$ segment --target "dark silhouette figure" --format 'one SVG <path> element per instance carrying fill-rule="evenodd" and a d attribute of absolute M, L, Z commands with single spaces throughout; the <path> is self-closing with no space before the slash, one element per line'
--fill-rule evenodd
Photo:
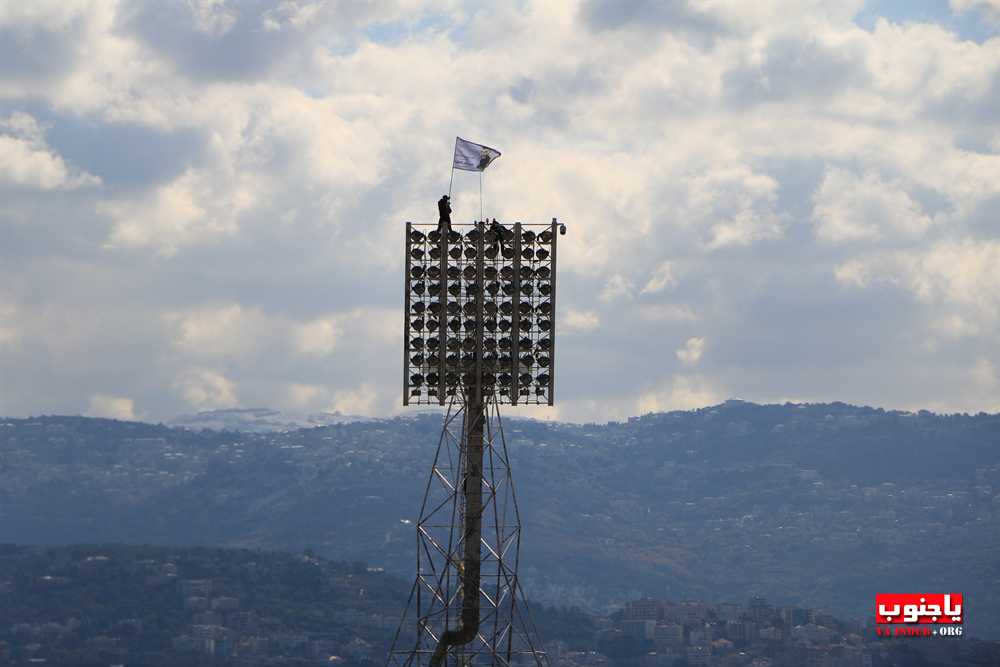
<path fill-rule="evenodd" d="M 450 233 L 452 231 L 451 224 L 451 211 L 450 198 L 448 195 L 444 195 L 438 202 L 439 216 L 439 225 L 438 230 L 442 232 L 446 231 Z"/>
<path fill-rule="evenodd" d="M 490 227 L 490 231 L 494 238 L 495 243 L 502 243 L 504 239 L 504 229 L 502 225 L 493 217 Z"/>

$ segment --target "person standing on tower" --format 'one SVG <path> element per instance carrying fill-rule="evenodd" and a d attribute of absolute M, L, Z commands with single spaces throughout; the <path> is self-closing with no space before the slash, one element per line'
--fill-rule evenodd
<path fill-rule="evenodd" d="M 494 217 L 490 226 L 490 230 L 494 237 L 494 241 L 499 244 L 504 242 L 504 229 L 502 225 Z"/>
<path fill-rule="evenodd" d="M 451 208 L 449 195 L 445 195 L 438 201 L 439 217 L 439 225 L 438 230 L 443 233 L 445 231 L 450 232 L 452 231 L 450 218 L 452 209 Z"/>

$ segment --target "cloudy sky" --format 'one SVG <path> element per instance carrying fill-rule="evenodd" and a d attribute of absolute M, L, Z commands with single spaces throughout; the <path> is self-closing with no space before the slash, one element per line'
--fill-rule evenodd
<path fill-rule="evenodd" d="M 157 420 L 205 409 L 266 406 L 294 412 L 332 410 L 377 416 L 401 412 L 402 222 L 436 220 L 436 200 L 446 189 L 455 134 L 502 149 L 486 180 L 486 214 L 505 220 L 566 221 L 570 234 L 561 238 L 556 410 L 531 409 L 533 416 L 584 421 L 711 404 L 733 396 L 756 401 L 840 401 L 947 411 L 1000 411 L 1000 0 L 607 0 L 506 2 L 305 0 L 0 0 L 0 415 L 69 413 Z M 455 218 L 470 221 L 479 211 L 476 174 L 455 175 Z"/>

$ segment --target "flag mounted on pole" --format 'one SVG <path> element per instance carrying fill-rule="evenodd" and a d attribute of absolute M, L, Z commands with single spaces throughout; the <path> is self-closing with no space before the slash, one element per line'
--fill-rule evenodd
<path fill-rule="evenodd" d="M 502 154 L 495 149 L 456 137 L 453 165 L 453 169 L 482 172 L 496 159 Z"/>

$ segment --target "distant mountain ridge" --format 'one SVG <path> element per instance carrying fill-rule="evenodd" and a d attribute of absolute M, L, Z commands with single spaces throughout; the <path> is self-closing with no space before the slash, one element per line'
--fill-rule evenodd
<path fill-rule="evenodd" d="M 764 405 L 733 401 L 701 410 L 652 414 L 606 424 L 573 424 L 511 419 L 504 422 L 524 525 L 522 572 L 536 600 L 596 606 L 634 594 L 744 599 L 751 592 L 864 618 L 877 591 L 961 591 L 976 603 L 969 627 L 1000 630 L 1000 415 L 936 415 L 851 406 L 843 403 Z M 0 421 L 0 533 L 5 541 L 42 544 L 101 541 L 165 544 L 196 544 L 300 550 L 307 548 L 339 560 L 363 560 L 403 576 L 412 576 L 413 525 L 441 427 L 440 414 L 420 413 L 395 418 L 348 421 L 290 431 L 206 430 L 84 418 L 52 417 Z"/>
<path fill-rule="evenodd" d="M 255 432 L 282 431 L 298 428 L 309 428 L 344 423 L 371 421 L 381 419 L 399 419 L 417 415 L 440 414 L 434 409 L 413 409 L 405 414 L 392 417 L 373 417 L 345 414 L 338 411 L 305 413 L 284 411 L 265 407 L 253 408 L 232 408 L 209 410 L 179 415 L 163 422 L 168 425 L 189 428 L 206 428 L 214 430 L 231 430 Z M 827 403 L 806 403 L 760 404 L 735 398 L 731 398 L 717 405 L 708 406 L 700 410 L 711 410 L 742 405 L 761 407 L 779 405 L 787 407 L 803 408 L 828 405 L 839 409 L 845 407 L 857 410 L 873 410 L 906 416 L 925 414 L 936 416 L 948 416 L 948 414 L 929 411 L 888 410 L 839 402 Z M 660 414 L 693 413 L 699 410 L 682 410 L 663 413 L 648 413 L 642 417 Z M 517 416 L 514 420 L 537 421 L 529 417 Z M 641 418 L 636 416 L 625 421 Z M 555 420 L 548 423 L 563 423 Z"/>
<path fill-rule="evenodd" d="M 290 413 L 268 408 L 233 408 L 202 411 L 192 414 L 180 415 L 167 421 L 167 425 L 196 429 L 227 430 L 253 432 L 284 431 L 353 422 L 368 421 L 367 417 L 348 415 L 338 412 L 298 413 Z"/>

